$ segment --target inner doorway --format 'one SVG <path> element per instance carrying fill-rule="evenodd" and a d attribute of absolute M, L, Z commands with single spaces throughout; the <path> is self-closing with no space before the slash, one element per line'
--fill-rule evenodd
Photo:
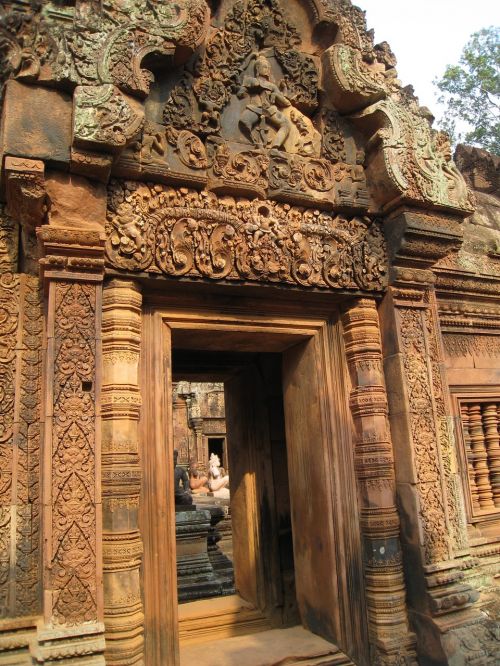
<path fill-rule="evenodd" d="M 197 451 L 197 460 L 183 461 L 189 469 L 196 465 L 195 477 L 190 474 L 192 507 L 176 506 L 178 562 L 179 634 L 181 643 L 202 641 L 210 629 L 212 636 L 225 637 L 301 624 L 296 600 L 288 466 L 282 388 L 282 356 L 277 353 L 242 353 L 212 352 L 174 348 L 172 354 L 172 374 L 174 385 L 190 386 L 191 400 L 197 403 L 197 428 L 203 428 L 203 419 L 209 411 L 207 395 L 212 387 L 223 385 L 227 458 L 222 449 L 214 448 L 209 437 L 207 450 Z M 205 537 L 201 526 L 197 539 L 191 538 L 192 559 L 198 564 L 198 575 L 191 575 L 190 558 L 180 526 L 185 523 L 194 524 L 193 516 L 211 511 L 212 521 L 207 537 L 208 564 L 214 564 L 211 570 L 201 568 L 197 542 Z M 229 487 L 218 491 L 206 462 L 213 462 L 213 455 L 226 465 L 223 473 L 229 475 Z M 227 585 L 229 552 L 227 534 L 223 544 L 219 528 L 222 524 L 224 533 L 230 524 L 230 552 L 234 573 L 233 588 Z M 217 598 L 232 593 L 237 596 L 226 603 Z M 226 518 L 218 522 L 221 506 L 226 513 Z M 223 608 L 232 609 L 224 623 Z M 212 438 L 222 447 L 224 438 Z M 194 618 L 198 619 L 199 632 L 194 629 Z M 180 443 L 186 439 L 178 428 Z M 188 608 L 181 604 L 192 600 Z M 205 599 L 200 604 L 194 599 Z M 203 488 L 199 484 L 206 478 Z M 220 547 L 213 542 L 219 539 Z"/>
<path fill-rule="evenodd" d="M 290 512 L 293 544 L 293 564 L 296 606 L 302 627 L 334 643 L 359 666 L 369 664 L 361 545 L 352 446 L 352 436 L 348 397 L 348 376 L 342 342 L 342 335 L 336 307 L 322 310 L 311 308 L 304 317 L 304 304 L 295 315 L 293 305 L 284 306 L 285 316 L 277 316 L 277 302 L 249 301 L 242 306 L 241 299 L 206 300 L 202 303 L 183 294 L 182 298 L 172 294 L 169 305 L 149 306 L 143 316 L 143 386 L 148 387 L 143 409 L 143 499 L 141 505 L 141 520 L 144 548 L 142 573 L 144 593 L 146 662 L 152 666 L 179 665 L 179 607 L 177 596 L 175 513 L 173 493 L 166 493 L 174 476 L 173 458 L 174 444 L 172 408 L 172 388 L 177 351 L 193 357 L 197 354 L 277 354 L 281 360 L 280 388 L 284 417 Z M 256 413 L 260 403 L 247 390 L 253 383 L 247 379 L 257 371 L 251 365 L 222 380 L 227 384 L 233 381 L 231 395 Z M 237 588 L 255 602 L 254 607 L 265 609 L 269 597 L 259 584 L 259 575 L 237 582 Z M 247 530 L 242 541 L 254 564 L 242 571 L 257 571 L 268 562 L 254 546 L 258 533 Z M 254 416 L 250 419 L 239 419 L 237 426 L 249 442 L 265 420 Z M 233 477 L 238 476 L 237 465 L 230 455 L 229 466 Z M 246 482 L 235 485 L 251 489 L 256 486 Z M 236 412 L 228 407 L 228 441 L 230 414 Z M 264 510 L 262 522 L 270 519 Z M 251 447 L 242 455 L 249 457 Z M 216 370 L 221 368 L 219 355 Z M 265 469 L 278 469 L 266 464 Z"/>

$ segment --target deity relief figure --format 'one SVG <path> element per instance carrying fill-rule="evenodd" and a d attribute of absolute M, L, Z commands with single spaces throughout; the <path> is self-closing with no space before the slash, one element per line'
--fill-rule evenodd
<path fill-rule="evenodd" d="M 291 102 L 271 79 L 271 67 L 267 58 L 259 54 L 254 61 L 254 77 L 245 77 L 242 86 L 237 94 L 239 98 L 249 97 L 249 102 L 246 106 L 239 121 L 240 128 L 251 143 L 259 144 L 272 148 L 281 149 L 290 133 L 291 127 L 291 121 L 280 109 L 291 107 Z M 277 131 L 273 139 L 269 143 L 268 134 L 268 125 L 274 127 Z"/>
<path fill-rule="evenodd" d="M 246 105 L 240 116 L 239 125 L 241 132 L 252 144 L 272 150 L 278 150 L 305 156 L 319 156 L 321 141 L 319 133 L 314 127 L 311 120 L 293 105 L 283 88 L 272 81 L 272 71 L 269 59 L 262 54 L 252 55 L 253 76 L 245 76 L 241 86 L 237 93 L 237 98 L 245 100 Z M 274 136 L 271 136 L 274 129 Z"/>
<path fill-rule="evenodd" d="M 230 498 L 229 485 L 229 476 L 222 473 L 220 459 L 216 454 L 212 453 L 209 462 L 209 472 L 208 485 L 211 492 L 213 493 L 214 497 L 225 498 Z"/>

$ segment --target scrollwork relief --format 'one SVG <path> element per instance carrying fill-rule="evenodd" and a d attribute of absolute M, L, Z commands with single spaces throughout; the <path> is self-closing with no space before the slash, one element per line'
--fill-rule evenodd
<path fill-rule="evenodd" d="M 315 210 L 306 210 L 285 204 L 255 200 L 219 198 L 211 193 L 126 182 L 115 182 L 110 189 L 106 252 L 109 264 L 119 269 L 158 272 L 173 276 L 187 275 L 216 279 L 280 282 L 308 287 L 377 290 L 385 284 L 386 262 L 384 242 L 379 224 L 362 217 L 346 218 Z"/>

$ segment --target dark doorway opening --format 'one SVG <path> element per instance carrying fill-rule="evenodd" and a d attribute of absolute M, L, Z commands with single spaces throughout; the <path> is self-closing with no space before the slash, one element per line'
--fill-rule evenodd
<path fill-rule="evenodd" d="M 212 454 L 217 455 L 220 461 L 225 461 L 225 439 L 222 437 L 208 437 L 208 455 L 209 459 Z"/>

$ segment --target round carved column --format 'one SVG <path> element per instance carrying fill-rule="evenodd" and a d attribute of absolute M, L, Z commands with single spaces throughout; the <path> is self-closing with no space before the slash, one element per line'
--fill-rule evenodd
<path fill-rule="evenodd" d="M 343 314 L 344 339 L 351 382 L 350 406 L 355 428 L 355 466 L 358 483 L 362 533 L 364 545 L 365 579 L 370 638 L 373 648 L 373 663 L 378 665 L 395 663 L 396 658 L 406 659 L 405 663 L 414 663 L 415 639 L 409 628 L 406 605 L 401 545 L 399 539 L 399 518 L 396 506 L 396 492 L 393 451 L 388 420 L 388 409 L 382 362 L 382 351 L 378 316 L 375 301 L 371 299 L 357 299 Z"/>
<path fill-rule="evenodd" d="M 141 402 L 138 383 L 138 373 L 141 332 L 141 293 L 135 282 L 113 279 L 104 287 L 103 304 L 102 477 L 103 516 L 104 608 L 106 635 L 106 663 L 118 665 L 143 664 L 143 628 L 144 620 L 140 586 L 140 567 L 142 555 L 142 541 L 138 526 L 138 517 L 140 486 L 140 473 L 138 449 L 138 427 Z"/>

